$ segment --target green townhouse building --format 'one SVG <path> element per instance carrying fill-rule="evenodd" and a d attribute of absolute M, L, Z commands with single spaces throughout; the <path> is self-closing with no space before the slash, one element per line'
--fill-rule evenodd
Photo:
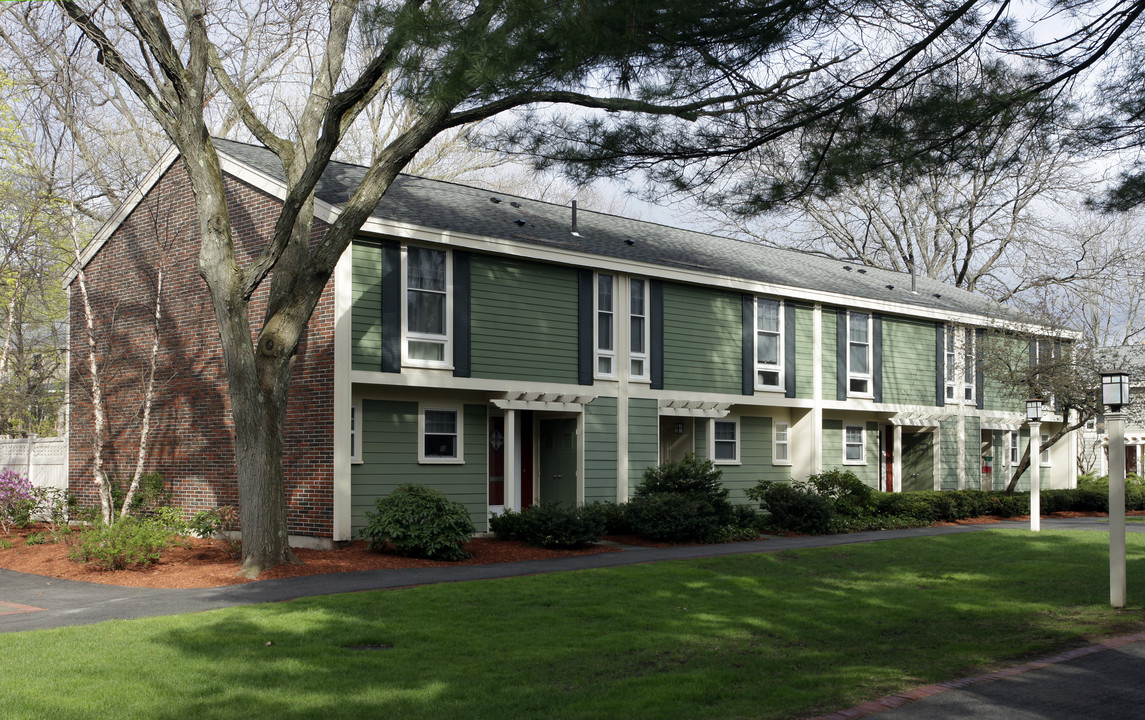
<path fill-rule="evenodd" d="M 393 184 L 338 265 L 299 354 L 287 426 L 290 531 L 302 545 L 354 537 L 375 500 L 405 482 L 436 487 L 467 507 L 480 531 L 490 514 L 546 500 L 574 503 L 627 500 L 648 467 L 692 453 L 719 466 L 735 500 L 761 479 L 788 481 L 836 467 L 852 470 L 870 486 L 889 492 L 1002 487 L 1028 442 L 1023 397 L 984 376 L 978 351 L 990 329 L 1020 321 L 987 298 L 937 282 L 859 265 L 420 177 L 402 176 Z M 183 379 L 164 387 L 154 463 L 186 506 L 219 504 L 235 497 L 226 423 L 209 307 L 193 269 L 197 241 L 187 239 L 186 281 L 180 297 L 199 308 L 171 321 L 163 351 L 168 373 Z M 187 208 L 186 183 L 172 153 L 155 168 L 139 192 L 98 235 L 83 258 L 89 282 L 110 296 L 133 293 L 128 256 L 148 253 L 143 208 Z M 255 243 L 283 196 L 283 173 L 276 157 L 264 148 L 218 140 L 235 218 Z M 356 165 L 333 164 L 316 190 L 316 217 L 329 223 L 365 171 Z M 1041 455 L 1043 487 L 1069 487 L 1076 474 L 1077 441 L 1071 436 Z M 84 432 L 71 432 L 72 477 L 82 477 L 90 460 Z M 1045 326 L 1043 347 L 1058 347 L 1068 333 Z M 1064 419 L 1050 415 L 1041 430 L 1052 434 Z M 73 429 L 84 403 L 73 392 Z M 193 363 L 177 346 L 195 345 Z"/>

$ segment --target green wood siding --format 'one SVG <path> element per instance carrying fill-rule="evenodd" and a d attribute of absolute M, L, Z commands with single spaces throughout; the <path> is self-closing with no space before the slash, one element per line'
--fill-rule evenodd
<path fill-rule="evenodd" d="M 708 437 L 710 426 L 710 420 L 703 418 L 695 418 L 693 425 L 694 428 L 695 456 L 700 459 L 708 459 L 709 454 L 708 449 Z"/>
<path fill-rule="evenodd" d="M 617 398 L 603 397 L 593 401 L 586 406 L 585 427 L 585 459 L 584 502 L 589 503 L 595 501 L 616 501 L 617 457 Z"/>
<path fill-rule="evenodd" d="M 767 417 L 744 416 L 739 418 L 740 448 L 740 465 L 718 465 L 717 468 L 722 471 L 721 482 L 730 492 L 729 500 L 741 504 L 752 504 L 745 494 L 746 490 L 755 486 L 762 480 L 786 482 L 791 480 L 791 466 L 772 466 L 773 450 L 773 418 Z"/>
<path fill-rule="evenodd" d="M 837 324 L 836 309 L 831 306 L 823 306 L 821 314 L 822 320 L 822 351 L 821 355 L 822 365 L 822 390 L 824 399 L 833 400 L 837 397 Z"/>
<path fill-rule="evenodd" d="M 356 370 L 380 370 L 382 362 L 382 286 L 382 249 L 376 245 L 355 243 L 352 248 L 351 356 L 352 368 Z"/>
<path fill-rule="evenodd" d="M 823 419 L 822 446 L 822 460 L 824 469 L 829 469 L 835 467 L 843 467 L 843 436 L 844 420 Z"/>
<path fill-rule="evenodd" d="M 883 319 L 883 351 L 882 355 L 883 399 L 886 403 L 934 406 L 936 401 L 937 363 L 935 341 L 935 327 L 933 322 L 922 322 L 899 317 L 888 316 Z"/>
<path fill-rule="evenodd" d="M 796 323 L 796 397 L 802 399 L 813 399 L 814 341 L 813 321 L 814 311 L 813 307 L 804 305 L 795 305 Z"/>
<path fill-rule="evenodd" d="M 965 471 L 963 489 L 980 489 L 982 480 L 981 433 L 981 422 L 979 418 L 974 416 L 966 416 L 964 428 L 965 436 Z"/>
<path fill-rule="evenodd" d="M 354 535 L 364 526 L 366 512 L 373 510 L 375 500 L 387 495 L 401 483 L 416 483 L 440 490 L 450 498 L 465 505 L 478 531 L 487 531 L 487 414 L 485 405 L 465 405 L 462 410 L 464 434 L 464 464 L 418 464 L 418 403 L 364 400 L 362 404 L 362 464 L 351 465 L 351 528 Z"/>
<path fill-rule="evenodd" d="M 1025 341 L 996 335 L 992 336 L 988 332 L 984 340 L 985 348 L 978 350 L 984 366 L 983 379 L 983 408 L 992 411 L 1007 411 L 1025 414 L 1025 401 L 1024 390 L 1015 384 L 1004 379 L 1009 375 L 1008 366 L 1013 366 L 1020 374 L 1028 368 L 1029 360 L 1029 348 Z"/>
<path fill-rule="evenodd" d="M 659 449 L 659 431 L 658 402 L 654 399 L 634 399 L 629 400 L 628 434 L 629 470 L 628 478 L 629 494 L 630 498 L 641 481 L 646 469 L 657 465 Z"/>
<path fill-rule="evenodd" d="M 666 389 L 737 394 L 742 392 L 742 303 L 740 295 L 703 288 L 666 283 L 664 287 L 664 376 Z"/>
<path fill-rule="evenodd" d="M 575 269 L 508 258 L 474 254 L 471 259 L 471 357 L 473 377 L 577 383 L 578 335 L 578 316 L 577 273 Z"/>
<path fill-rule="evenodd" d="M 940 458 L 941 490 L 958 490 L 958 418 L 948 418 L 941 421 L 940 427 L 941 435 L 941 454 Z"/>

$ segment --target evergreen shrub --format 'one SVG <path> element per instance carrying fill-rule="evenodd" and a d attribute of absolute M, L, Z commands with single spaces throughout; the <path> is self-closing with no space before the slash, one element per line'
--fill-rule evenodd
<path fill-rule="evenodd" d="M 402 484 L 387 496 L 375 501 L 375 512 L 366 512 L 366 524 L 359 535 L 367 540 L 369 549 L 379 551 L 390 545 L 400 555 L 439 560 L 460 560 L 471 556 L 462 547 L 476 532 L 468 511 L 461 503 L 450 500 L 440 491 L 415 484 Z"/>
<path fill-rule="evenodd" d="M 490 519 L 490 528 L 498 538 L 509 540 L 518 540 L 537 547 L 566 549 L 581 548 L 600 540 L 605 531 L 606 526 L 603 514 L 600 510 L 565 505 L 558 502 L 542 502 L 519 512 L 508 510 Z"/>

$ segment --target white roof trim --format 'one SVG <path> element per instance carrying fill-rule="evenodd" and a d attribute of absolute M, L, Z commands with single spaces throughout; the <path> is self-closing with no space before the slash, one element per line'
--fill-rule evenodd
<path fill-rule="evenodd" d="M 661 399 L 658 403 L 659 414 L 663 416 L 674 416 L 708 418 L 723 418 L 727 416 L 730 410 L 731 403 L 721 403 L 709 401 L 669 400 Z"/>
<path fill-rule="evenodd" d="M 163 175 L 179 157 L 179 152 L 172 146 L 148 172 L 140 183 L 102 226 L 80 253 L 78 258 L 70 264 L 62 279 L 65 287 L 71 284 L 78 275 L 80 269 L 84 268 L 157 183 Z"/>
<path fill-rule="evenodd" d="M 507 393 L 505 398 L 492 399 L 492 404 L 502 410 L 528 410 L 558 412 L 583 412 L 585 405 L 595 399 L 596 395 L 586 395 L 566 393 L 551 393 L 518 391 Z"/>

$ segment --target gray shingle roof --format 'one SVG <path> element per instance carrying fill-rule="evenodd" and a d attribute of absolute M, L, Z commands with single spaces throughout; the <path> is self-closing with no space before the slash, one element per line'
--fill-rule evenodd
<path fill-rule="evenodd" d="M 577 213 L 579 237 L 571 235 L 571 212 L 569 207 L 416 176 L 402 175 L 395 180 L 372 213 L 375 218 L 393 220 L 446 231 L 461 232 L 608 257 L 792 287 L 832 292 L 878 301 L 900 303 L 939 311 L 1018 319 L 1014 312 L 985 297 L 922 276 L 917 279 L 917 294 L 910 291 L 910 275 L 693 231 L 581 209 Z M 332 161 L 316 188 L 316 197 L 334 206 L 344 205 L 366 172 L 365 167 Z M 216 138 L 217 151 L 282 182 L 284 174 L 278 157 L 265 148 Z"/>

